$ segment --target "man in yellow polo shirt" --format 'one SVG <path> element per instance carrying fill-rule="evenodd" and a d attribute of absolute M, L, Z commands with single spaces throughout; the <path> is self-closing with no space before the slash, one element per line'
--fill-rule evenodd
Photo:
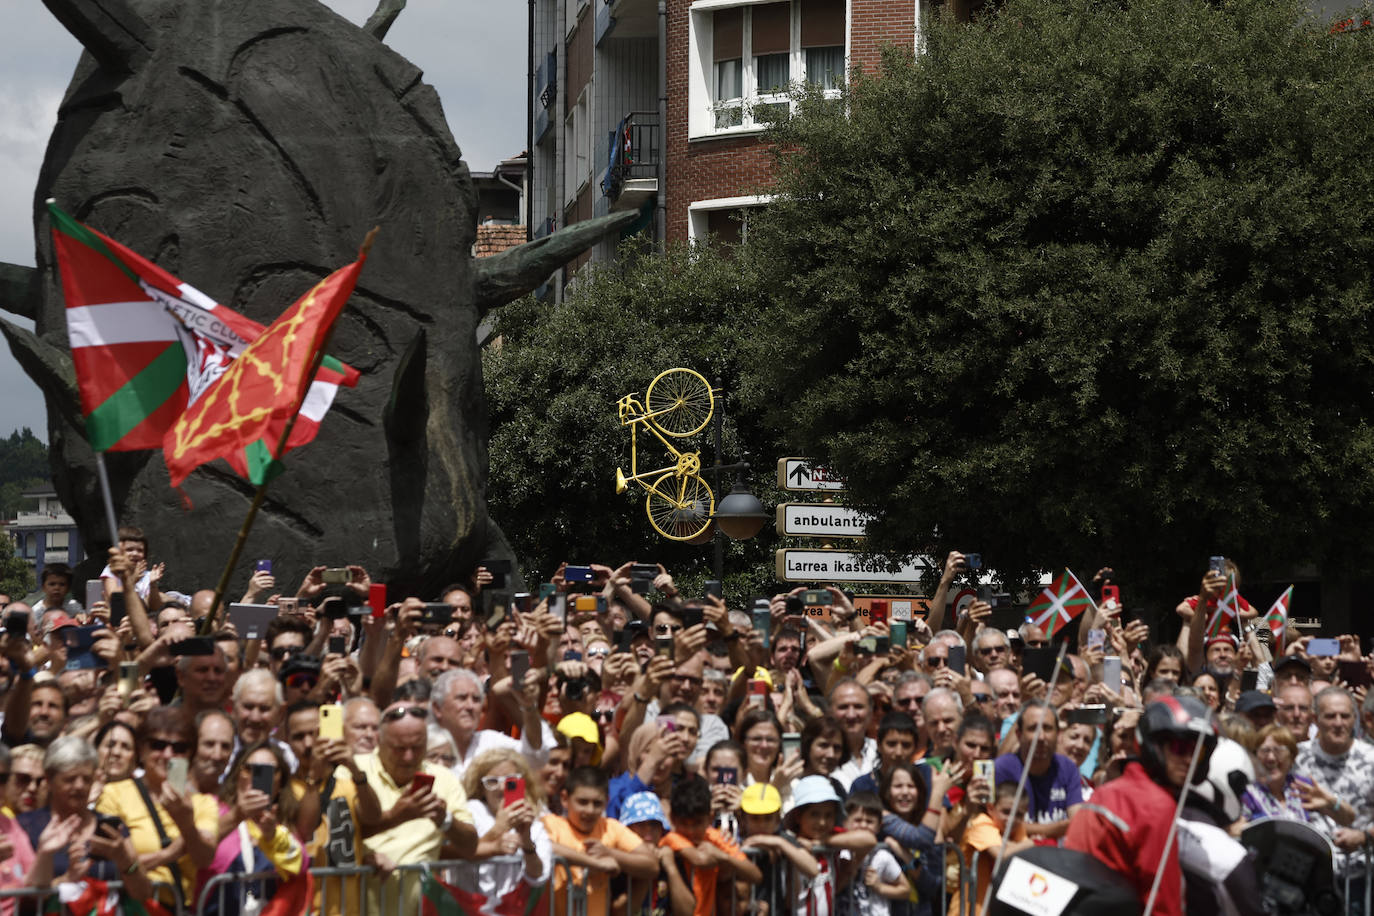
<path fill-rule="evenodd" d="M 377 751 L 355 757 L 359 776 L 373 789 L 383 812 L 380 825 L 360 824 L 366 857 L 385 874 L 394 868 L 439 860 L 444 849 L 456 857 L 471 857 L 476 850 L 477 836 L 460 782 L 447 768 L 424 761 L 427 745 L 427 711 L 424 705 L 402 700 L 387 707 L 382 713 Z M 370 912 L 418 912 L 419 875 L 412 869 L 384 881 L 368 881 Z M 404 897 L 404 906 L 398 906 L 399 897 Z"/>

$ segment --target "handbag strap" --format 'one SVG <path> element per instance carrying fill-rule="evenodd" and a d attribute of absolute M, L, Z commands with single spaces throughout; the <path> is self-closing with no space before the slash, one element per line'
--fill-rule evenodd
<path fill-rule="evenodd" d="M 161 848 L 165 849 L 173 843 L 162 822 L 161 818 L 148 790 L 141 779 L 133 776 L 133 781 L 147 809 L 158 836 Z M 166 865 L 173 878 L 172 884 L 179 912 L 183 910 L 185 905 L 181 871 L 176 861 L 169 861 Z"/>

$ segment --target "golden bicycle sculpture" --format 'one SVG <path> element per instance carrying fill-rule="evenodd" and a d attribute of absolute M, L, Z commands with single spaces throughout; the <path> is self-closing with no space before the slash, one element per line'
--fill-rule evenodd
<path fill-rule="evenodd" d="M 631 429 L 631 466 L 629 476 L 617 467 L 615 481 L 617 494 L 625 493 L 632 481 L 647 491 L 645 510 L 652 525 L 664 538 L 687 541 L 702 535 L 711 523 L 715 508 L 713 492 L 700 474 L 701 462 L 699 451 L 682 452 L 669 440 L 692 436 L 704 429 L 712 417 L 714 397 L 711 387 L 699 373 L 682 367 L 661 372 L 648 386 L 642 403 L 634 392 L 623 397 L 617 402 L 620 422 Z M 670 455 L 673 464 L 640 473 L 637 466 L 637 435 L 642 428 L 656 437 Z"/>

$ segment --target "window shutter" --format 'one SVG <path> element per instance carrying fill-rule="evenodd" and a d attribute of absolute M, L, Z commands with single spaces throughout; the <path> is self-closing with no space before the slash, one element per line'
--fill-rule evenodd
<path fill-rule="evenodd" d="M 801 44 L 802 48 L 815 47 L 844 46 L 845 42 L 845 0 L 801 0 Z"/>
<path fill-rule="evenodd" d="M 713 14 L 713 62 L 717 62 L 742 58 L 743 36 L 743 12 L 741 8 L 719 10 Z"/>
<path fill-rule="evenodd" d="M 789 52 L 791 47 L 791 4 L 787 2 L 753 6 L 752 11 L 752 51 L 755 56 Z"/>

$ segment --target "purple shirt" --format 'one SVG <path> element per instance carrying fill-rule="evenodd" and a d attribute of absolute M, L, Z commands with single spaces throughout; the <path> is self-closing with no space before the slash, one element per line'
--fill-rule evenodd
<path fill-rule="evenodd" d="M 1056 753 L 1048 770 L 1041 776 L 1029 775 L 1026 781 L 1026 794 L 1030 800 L 1027 822 L 1040 823 L 1049 823 L 1068 820 L 1068 807 L 1082 803 L 1082 785 L 1077 766 L 1066 756 Z M 998 784 L 1019 782 L 1022 771 L 1022 761 L 1016 754 L 1004 754 L 995 759 L 995 779 Z"/>

